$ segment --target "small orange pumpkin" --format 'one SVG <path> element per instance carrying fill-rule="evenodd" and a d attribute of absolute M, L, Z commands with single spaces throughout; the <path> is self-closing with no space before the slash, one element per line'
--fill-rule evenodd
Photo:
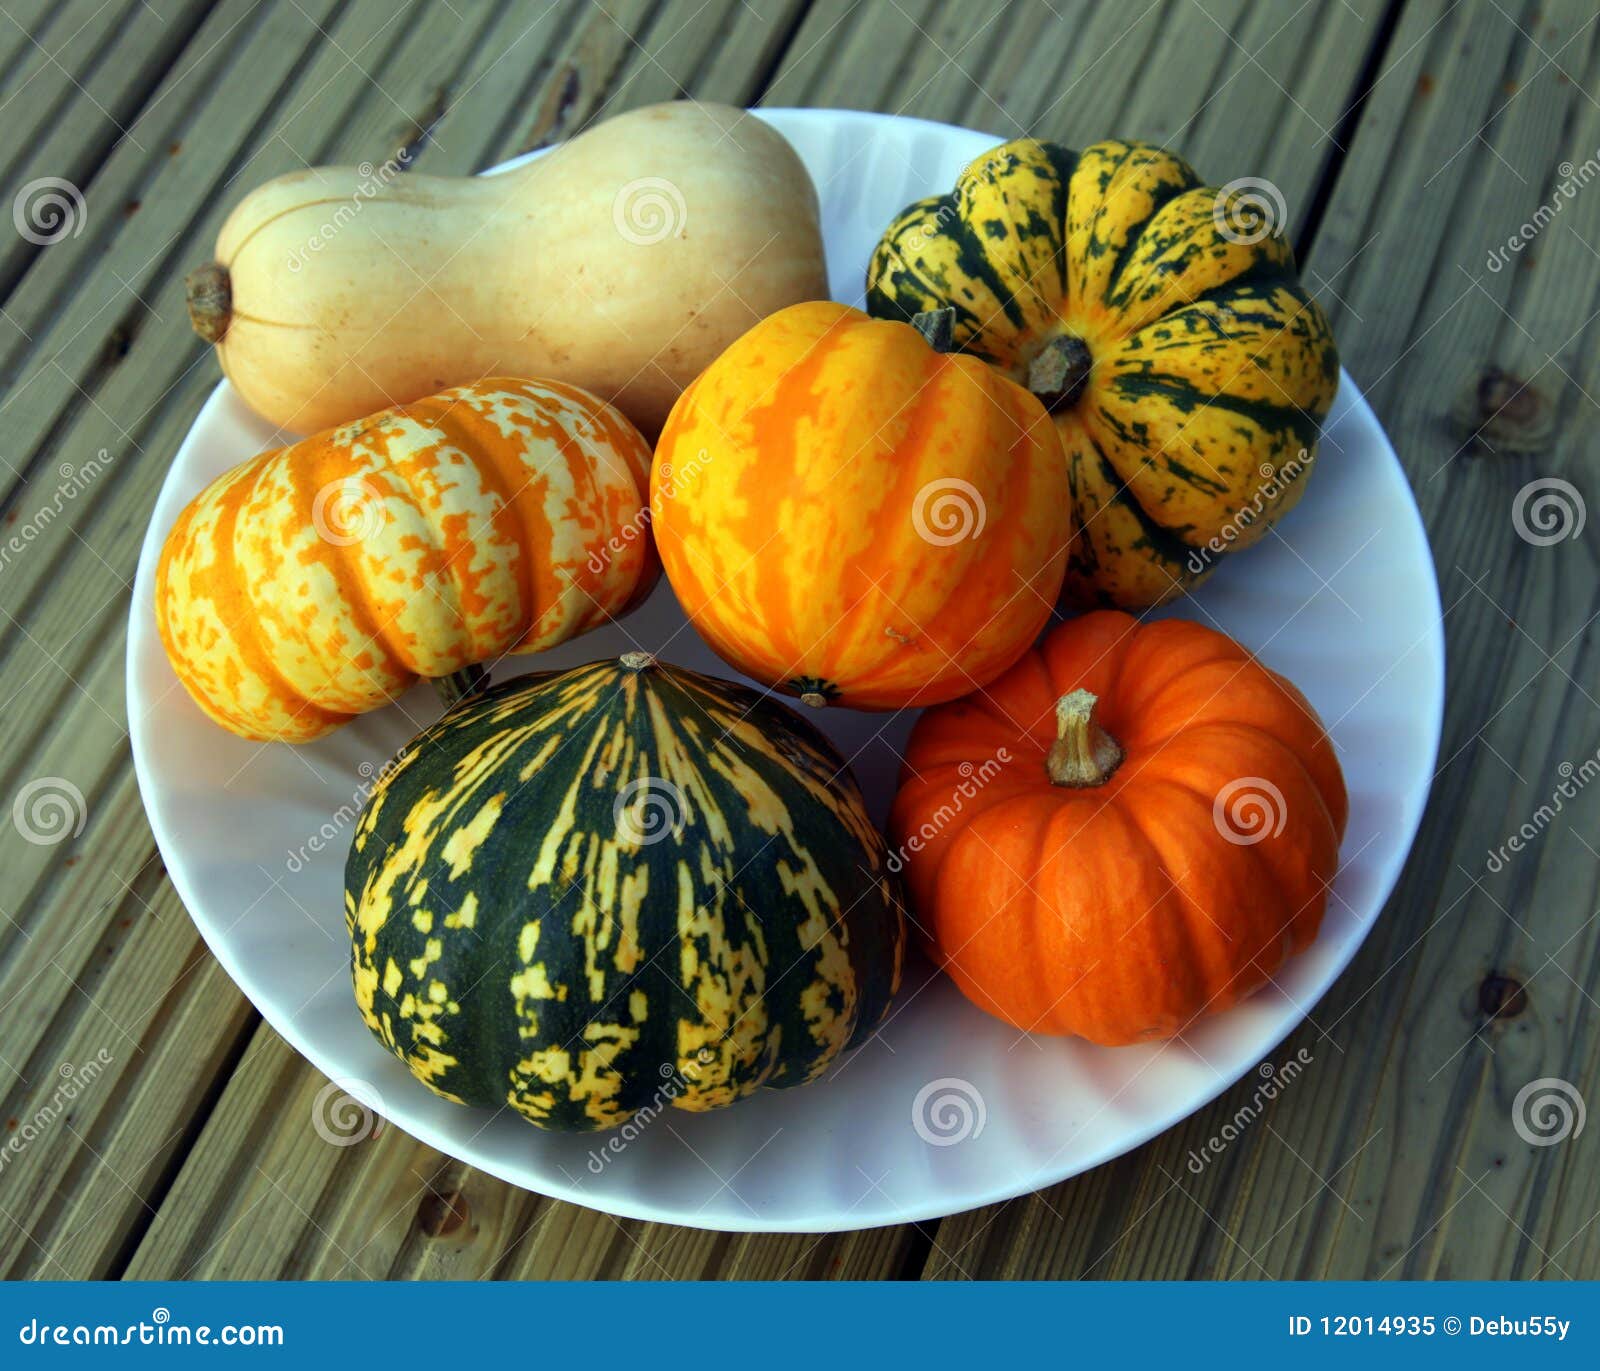
<path fill-rule="evenodd" d="M 1022 1030 L 1076 1035 L 1107 1046 L 1174 1036 L 1204 1014 L 1227 1008 L 1254 991 L 1317 935 L 1346 820 L 1347 798 L 1340 768 L 1324 727 L 1301 693 L 1223 634 L 1189 622 L 1142 624 L 1120 611 L 1099 611 L 1065 623 L 987 690 L 922 715 L 905 753 L 905 777 L 892 809 L 889 834 L 906 869 L 913 911 L 939 962 L 977 1006 Z"/>
<path fill-rule="evenodd" d="M 165 543 L 157 574 L 156 605 L 160 634 L 176 673 L 202 709 L 226 728 L 249 739 L 306 741 L 390 700 L 422 677 L 443 677 L 510 652 L 530 652 L 558 644 L 622 612 L 649 590 L 659 569 L 648 539 L 644 504 L 651 453 L 641 435 L 618 411 L 584 390 L 557 382 L 491 379 L 389 410 L 253 458 L 220 477 L 183 511 Z"/>
<path fill-rule="evenodd" d="M 840 303 L 810 302 L 778 311 L 734 342 L 679 398 L 659 439 L 652 476 L 652 524 L 666 573 L 689 619 L 719 653 L 745 675 L 815 703 L 881 709 L 953 699 L 992 679 L 1022 653 L 1044 625 L 1058 595 L 1075 526 L 1066 474 L 1048 414 L 1029 393 L 977 359 L 940 352 L 907 324 L 877 321 Z"/>

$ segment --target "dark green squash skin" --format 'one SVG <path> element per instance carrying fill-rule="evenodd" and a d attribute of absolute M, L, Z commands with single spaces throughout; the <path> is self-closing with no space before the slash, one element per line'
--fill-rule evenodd
<path fill-rule="evenodd" d="M 750 689 L 630 656 L 516 679 L 462 702 L 412 743 L 370 796 L 347 859 L 345 900 L 357 1001 L 367 1025 L 431 1090 L 462 1103 L 513 1107 L 541 1128 L 584 1131 L 618 1125 L 647 1104 L 702 1110 L 725 1106 L 761 1087 L 802 1085 L 871 1033 L 898 988 L 904 948 L 904 906 L 897 877 L 844 763 L 816 730 L 783 705 Z"/>

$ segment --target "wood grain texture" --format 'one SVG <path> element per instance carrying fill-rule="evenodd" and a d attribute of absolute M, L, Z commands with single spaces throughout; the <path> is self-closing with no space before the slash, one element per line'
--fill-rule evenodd
<path fill-rule="evenodd" d="M 82 231 L 44 247 L 8 235 L 0 246 L 0 533 L 30 532 L 0 571 L 0 800 L 42 776 L 67 779 L 85 797 L 82 833 L 49 847 L 0 829 L 0 1123 L 48 1118 L 0 1178 L 0 1273 L 11 1276 L 655 1278 L 1593 1276 L 1600 1271 L 1600 1179 L 1594 1130 L 1551 1148 L 1525 1143 L 1511 1123 L 1517 1091 L 1544 1076 L 1596 1097 L 1600 786 L 1580 792 L 1497 870 L 1487 860 L 1597 748 L 1594 531 L 1541 548 L 1517 536 L 1511 509 L 1530 480 L 1559 476 L 1591 503 L 1600 283 L 1600 188 L 1560 198 L 1561 166 L 1600 156 L 1600 24 L 1582 3 L 1455 6 L 1444 0 L 1312 0 L 1296 8 L 1230 0 L 1081 3 L 804 0 L 569 0 L 528 6 L 161 0 L 52 5 L 16 2 L 0 20 L 0 100 L 17 135 L 0 156 L 8 197 L 42 175 L 68 178 L 85 196 Z M 1172 143 L 1212 180 L 1264 175 L 1282 190 L 1310 282 L 1333 318 L 1345 359 L 1396 441 L 1434 542 L 1454 670 L 1434 802 L 1404 879 L 1358 961 L 1273 1059 L 1309 1052 L 1308 1071 L 1197 1176 L 1187 1163 L 1250 1097 L 1247 1082 L 1147 1147 L 1042 1194 L 926 1226 L 840 1235 L 732 1236 L 625 1221 L 521 1192 L 358 1116 L 257 1018 L 203 949 L 163 873 L 139 806 L 127 750 L 122 671 L 131 571 L 166 464 L 218 373 L 184 325 L 181 281 L 244 188 L 301 165 L 412 153 L 421 170 L 461 173 L 560 139 L 608 113 L 680 94 L 732 102 L 873 108 L 1079 144 L 1115 133 Z M 1497 270 L 1486 259 L 1555 199 L 1561 207 Z M 60 1083 L 104 1052 L 111 1061 L 63 1106 Z"/>

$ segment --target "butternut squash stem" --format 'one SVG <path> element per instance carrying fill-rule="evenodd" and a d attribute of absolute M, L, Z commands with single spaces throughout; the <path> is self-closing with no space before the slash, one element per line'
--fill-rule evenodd
<path fill-rule="evenodd" d="M 185 281 L 188 314 L 194 331 L 209 343 L 217 344 L 225 336 L 231 321 L 231 279 L 228 268 L 213 260 L 190 272 Z"/>
<path fill-rule="evenodd" d="M 1120 744 L 1100 726 L 1097 717 L 1098 697 L 1086 690 L 1077 689 L 1059 699 L 1056 704 L 1057 738 L 1047 754 L 1046 769 L 1052 784 L 1074 788 L 1095 787 L 1106 783 L 1125 757 Z"/>
<path fill-rule="evenodd" d="M 1029 367 L 1028 387 L 1052 413 L 1075 406 L 1086 388 L 1092 368 L 1092 357 L 1086 344 L 1079 337 L 1062 335 L 1051 339 L 1034 357 Z"/>
<path fill-rule="evenodd" d="M 918 331 L 933 350 L 940 353 L 948 353 L 956 350 L 953 335 L 956 310 L 948 306 L 940 309 L 922 312 L 913 316 L 909 323 Z"/>
<path fill-rule="evenodd" d="M 447 711 L 471 696 L 481 692 L 489 683 L 489 673 L 482 665 L 474 664 L 456 672 L 437 678 L 432 678 L 432 684 L 436 694 Z"/>

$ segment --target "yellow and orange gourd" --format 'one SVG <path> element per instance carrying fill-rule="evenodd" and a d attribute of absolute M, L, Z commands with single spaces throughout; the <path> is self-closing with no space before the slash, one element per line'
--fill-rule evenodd
<path fill-rule="evenodd" d="M 533 651 L 560 643 L 619 614 L 647 592 L 659 569 L 642 530 L 650 448 L 617 410 L 579 388 L 558 383 L 494 378 L 387 411 L 256 457 L 218 478 L 184 510 L 166 541 L 157 573 L 156 607 L 160 634 L 176 673 L 203 710 L 225 727 L 247 738 L 306 741 L 388 701 L 422 677 L 444 677 L 507 653 Z"/>
<path fill-rule="evenodd" d="M 1065 469 L 1047 413 L 1027 391 L 977 359 L 938 351 L 910 325 L 878 321 L 840 303 L 810 302 L 779 311 L 749 331 L 702 373 L 674 406 L 657 445 L 651 500 L 653 529 L 666 573 L 689 619 L 720 654 L 747 675 L 813 703 L 882 710 L 952 699 L 990 680 L 1022 653 L 1044 625 L 1057 598 L 1075 528 Z"/>

